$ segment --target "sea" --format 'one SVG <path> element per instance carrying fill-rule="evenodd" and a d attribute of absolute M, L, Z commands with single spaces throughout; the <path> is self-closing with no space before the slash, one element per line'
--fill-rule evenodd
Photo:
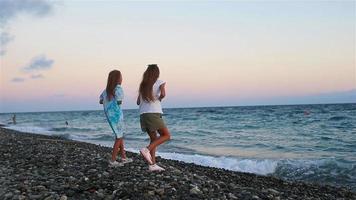
<path fill-rule="evenodd" d="M 356 104 L 327 104 L 323 105 L 292 105 L 270 106 L 216 107 L 182 108 L 174 108 L 164 109 L 163 117 L 171 133 L 171 140 L 158 148 L 158 155 L 164 158 L 235 171 L 278 177 L 290 181 L 301 181 L 348 187 L 356 192 Z M 110 147 L 113 145 L 114 138 L 102 110 L 94 111 L 37 112 L 25 113 L 16 113 L 17 125 L 11 124 L 13 113 L 0 113 L 0 124 L 5 124 L 6 128 L 26 132 L 48 135 L 55 135 L 74 140 L 87 142 Z M 126 151 L 136 152 L 149 143 L 148 135 L 140 130 L 138 109 L 124 110 Z"/>

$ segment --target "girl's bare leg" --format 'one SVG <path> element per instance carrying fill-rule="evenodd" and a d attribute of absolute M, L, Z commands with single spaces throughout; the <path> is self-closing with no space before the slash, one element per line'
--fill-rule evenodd
<path fill-rule="evenodd" d="M 123 139 L 119 139 L 121 140 L 119 148 L 120 148 L 120 152 L 121 156 L 122 159 L 126 159 L 126 153 L 124 147 L 124 140 Z"/>
<path fill-rule="evenodd" d="M 150 152 L 153 150 L 154 150 L 154 153 L 157 147 L 158 146 L 163 143 L 169 140 L 170 138 L 170 134 L 168 128 L 161 128 L 163 129 L 159 129 L 158 132 L 161 135 L 152 142 L 147 147 Z"/>
<path fill-rule="evenodd" d="M 155 131 L 156 132 L 152 132 L 148 133 L 150 138 L 150 144 L 152 144 L 157 138 L 157 132 Z M 155 156 L 156 150 L 156 148 L 152 148 L 150 151 L 150 152 L 152 159 L 151 159 L 153 164 L 157 163 L 156 162 Z"/>
<path fill-rule="evenodd" d="M 123 139 L 121 138 L 117 139 L 116 139 L 113 147 L 112 156 L 112 161 L 116 161 L 118 150 L 119 152 L 120 145 L 120 141 Z"/>

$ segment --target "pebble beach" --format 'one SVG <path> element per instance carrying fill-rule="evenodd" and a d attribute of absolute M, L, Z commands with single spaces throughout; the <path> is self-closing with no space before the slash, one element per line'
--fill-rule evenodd
<path fill-rule="evenodd" d="M 69 199 L 187 199 L 289 199 L 356 199 L 356 193 L 346 188 L 339 188 L 326 185 L 319 185 L 301 182 L 289 182 L 270 176 L 263 176 L 247 173 L 236 172 L 165 159 L 158 157 L 156 161 L 167 170 L 163 172 L 149 172 L 146 164 L 139 154 L 127 152 L 127 156 L 135 160 L 122 167 L 111 168 L 108 164 L 111 148 L 66 139 L 59 137 L 26 133 L 0 128 L 0 199 L 59 199 L 63 200 Z"/>

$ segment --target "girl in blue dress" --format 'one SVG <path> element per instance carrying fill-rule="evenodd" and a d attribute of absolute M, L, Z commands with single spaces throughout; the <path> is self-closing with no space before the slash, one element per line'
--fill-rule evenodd
<path fill-rule="evenodd" d="M 108 122 L 112 130 L 115 137 L 115 142 L 113 148 L 111 161 L 109 162 L 111 166 L 115 167 L 118 166 L 123 166 L 124 163 L 132 162 L 132 159 L 127 158 L 124 148 L 123 133 L 123 113 L 121 107 L 122 101 L 124 97 L 123 90 L 121 86 L 122 82 L 122 77 L 121 72 L 117 70 L 114 70 L 109 73 L 108 78 L 106 89 L 102 93 L 100 96 L 100 104 L 103 104 L 105 114 Z M 116 160 L 118 152 L 121 154 L 121 162 L 117 162 Z"/>

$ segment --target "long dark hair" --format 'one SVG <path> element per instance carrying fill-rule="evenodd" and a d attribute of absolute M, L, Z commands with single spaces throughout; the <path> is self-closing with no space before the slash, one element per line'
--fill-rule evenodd
<path fill-rule="evenodd" d="M 122 76 L 120 71 L 118 70 L 113 70 L 109 73 L 108 77 L 106 89 L 107 96 L 110 101 L 114 96 L 115 88 L 118 85 L 116 84 L 121 84 L 122 80 Z"/>
<path fill-rule="evenodd" d="M 147 68 L 143 75 L 142 81 L 141 81 L 139 89 L 139 94 L 142 98 L 144 100 L 149 102 L 150 101 L 155 101 L 155 99 L 153 95 L 153 85 L 157 80 L 159 76 L 160 72 L 158 67 L 157 64 L 149 64 Z"/>

